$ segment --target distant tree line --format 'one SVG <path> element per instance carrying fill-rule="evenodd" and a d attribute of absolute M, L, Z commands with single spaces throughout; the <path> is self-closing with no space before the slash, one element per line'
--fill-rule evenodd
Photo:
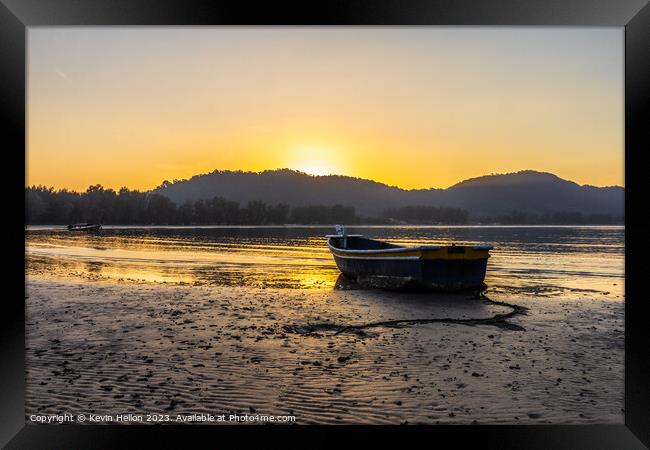
<path fill-rule="evenodd" d="M 236 202 L 217 197 L 177 205 L 166 196 L 122 188 L 117 191 L 93 184 L 84 192 L 77 192 L 64 189 L 58 190 L 42 186 L 34 186 L 25 188 L 26 202 L 26 224 L 44 224 L 61 225 L 83 222 L 132 225 L 227 225 L 334 224 L 466 224 L 470 223 L 495 224 L 624 224 L 624 217 L 605 214 L 584 214 L 577 212 L 557 212 L 541 214 L 513 210 L 511 214 L 491 217 L 471 218 L 469 212 L 461 208 L 425 206 L 409 206 L 384 210 L 382 217 L 358 217 L 353 206 L 333 205 L 315 205 L 291 207 L 282 203 L 271 205 L 261 201 L 252 201 L 243 206 Z"/>
<path fill-rule="evenodd" d="M 236 202 L 217 197 L 210 199 L 184 203 L 178 206 L 166 196 L 122 188 L 118 191 L 104 188 L 100 185 L 92 185 L 83 193 L 66 190 L 57 190 L 42 186 L 26 187 L 26 224 L 66 224 L 84 222 L 108 224 L 159 225 L 260 225 L 293 223 L 298 224 L 309 224 L 358 223 L 355 208 L 339 205 L 327 206 L 321 205 L 303 206 L 291 208 L 285 204 L 268 205 L 261 201 L 252 201 L 243 206 Z"/>
<path fill-rule="evenodd" d="M 418 205 L 420 206 L 407 206 L 395 209 L 386 209 L 383 214 L 384 219 L 394 222 L 402 222 L 410 224 L 466 224 L 469 220 L 469 212 L 463 209 L 450 207 L 439 207 Z"/>

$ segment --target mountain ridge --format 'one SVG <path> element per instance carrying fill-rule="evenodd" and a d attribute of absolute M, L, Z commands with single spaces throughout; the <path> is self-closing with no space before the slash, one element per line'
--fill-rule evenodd
<path fill-rule="evenodd" d="M 370 216 L 380 216 L 386 209 L 417 205 L 465 208 L 476 218 L 510 213 L 515 210 L 540 214 L 558 211 L 623 215 L 624 187 L 618 186 L 598 187 L 563 179 L 554 174 L 529 169 L 511 173 L 486 175 L 463 180 L 447 188 L 426 188 L 406 189 L 367 179 L 342 175 L 331 175 L 317 176 L 286 168 L 255 172 L 220 170 L 195 175 L 187 179 L 170 182 L 166 180 L 150 192 L 166 196 L 178 205 L 186 202 L 212 198 L 216 196 L 242 203 L 259 200 L 269 203 L 284 203 L 294 206 L 303 206 L 316 204 L 354 206 L 359 214 Z"/>

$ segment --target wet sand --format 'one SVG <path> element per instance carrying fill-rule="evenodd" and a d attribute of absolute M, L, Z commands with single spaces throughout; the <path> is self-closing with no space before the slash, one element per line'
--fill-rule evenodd
<path fill-rule="evenodd" d="M 27 277 L 26 322 L 26 350 L 27 372 L 26 414 L 90 413 L 105 414 L 200 414 L 257 413 L 275 415 L 295 415 L 297 424 L 401 424 L 624 423 L 624 301 L 597 294 L 565 300 L 541 291 L 515 295 L 505 289 L 488 289 L 487 299 L 469 295 L 399 293 L 360 289 L 328 289 L 310 290 L 156 283 L 51 277 L 33 272 Z"/>

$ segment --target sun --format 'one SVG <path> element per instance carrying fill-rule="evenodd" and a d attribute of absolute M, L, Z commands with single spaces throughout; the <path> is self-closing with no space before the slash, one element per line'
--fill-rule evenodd
<path fill-rule="evenodd" d="M 334 162 L 337 157 L 336 152 L 330 148 L 314 145 L 312 146 L 305 146 L 299 147 L 291 152 L 291 161 L 289 167 L 304 173 L 315 176 L 324 176 L 338 174 L 337 168 Z"/>
<path fill-rule="evenodd" d="M 319 176 L 324 176 L 334 174 L 331 168 L 324 165 L 316 164 L 305 164 L 297 167 L 296 170 L 303 172 L 310 175 Z"/>

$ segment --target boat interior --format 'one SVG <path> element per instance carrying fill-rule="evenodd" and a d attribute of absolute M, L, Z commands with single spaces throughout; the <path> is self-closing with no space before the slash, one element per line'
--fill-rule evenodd
<path fill-rule="evenodd" d="M 407 247 L 367 238 L 361 235 L 347 235 L 343 236 L 335 235 L 328 235 L 330 246 L 343 250 L 370 250 L 405 249 L 416 248 L 426 250 L 440 249 L 446 247 L 448 253 L 465 253 L 467 249 L 480 250 L 490 250 L 494 247 L 490 245 L 456 245 L 438 246 L 434 245 L 411 247 Z"/>
<path fill-rule="evenodd" d="M 354 235 L 355 236 L 330 237 L 330 242 L 333 247 L 350 250 L 380 250 L 387 249 L 404 248 L 401 246 L 385 242 Z"/>

